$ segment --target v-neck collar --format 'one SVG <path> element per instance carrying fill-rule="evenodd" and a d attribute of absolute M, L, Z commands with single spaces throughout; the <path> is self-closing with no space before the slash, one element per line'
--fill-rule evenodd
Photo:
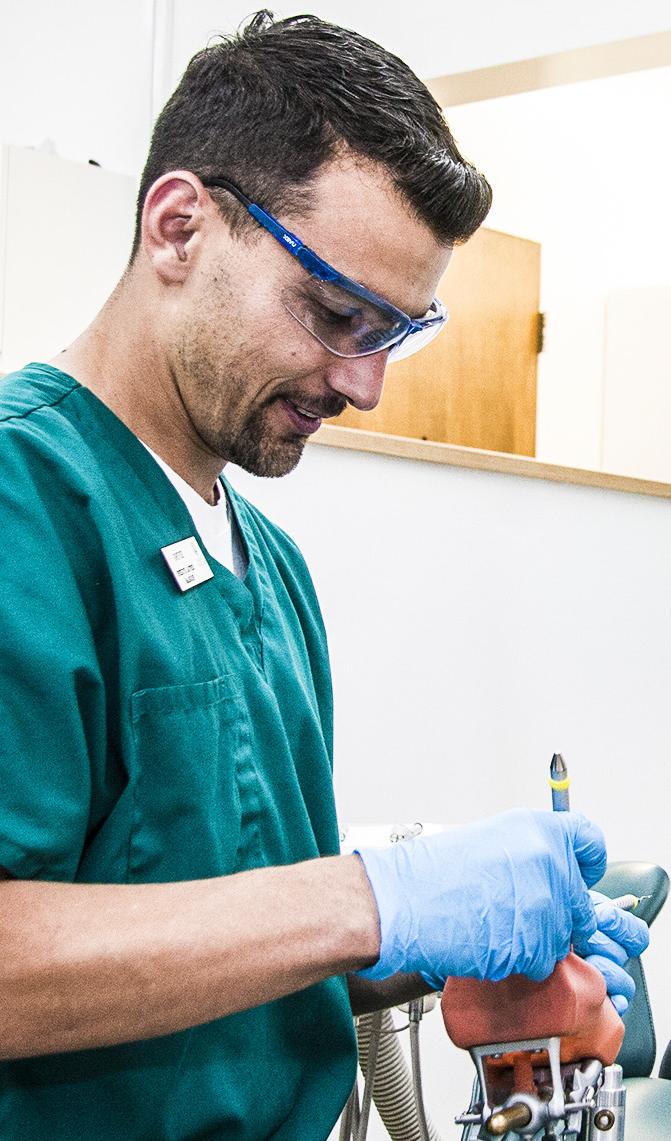
<path fill-rule="evenodd" d="M 82 402 L 91 426 L 96 429 L 101 451 L 113 454 L 115 461 L 131 469 L 144 487 L 169 525 L 175 529 L 175 541 L 194 535 L 204 548 L 204 542 L 185 503 L 172 483 L 137 436 L 127 426 L 96 394 L 68 374 L 50 364 L 31 362 L 23 372 L 38 377 L 43 390 L 60 390 L 60 396 L 76 395 Z M 246 552 L 247 571 L 243 581 L 206 551 L 205 555 L 214 575 L 213 583 L 221 594 L 242 614 L 249 609 L 250 598 L 258 626 L 262 618 L 264 586 L 267 579 L 260 550 L 246 511 L 223 474 L 221 478 Z"/>

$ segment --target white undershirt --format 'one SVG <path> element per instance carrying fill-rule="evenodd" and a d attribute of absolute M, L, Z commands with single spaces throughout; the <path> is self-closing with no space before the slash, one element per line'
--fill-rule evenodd
<path fill-rule="evenodd" d="M 245 576 L 247 568 L 247 559 L 242 540 L 230 511 L 226 493 L 220 478 L 213 486 L 218 499 L 214 505 L 210 504 L 160 457 L 141 440 L 147 450 L 171 482 L 182 499 L 207 550 L 211 556 L 241 579 Z"/>

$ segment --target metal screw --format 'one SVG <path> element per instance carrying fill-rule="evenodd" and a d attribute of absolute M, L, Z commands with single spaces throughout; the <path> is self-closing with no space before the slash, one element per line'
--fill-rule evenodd
<path fill-rule="evenodd" d="M 607 1131 L 611 1129 L 615 1123 L 615 1117 L 611 1110 L 607 1109 L 602 1109 L 595 1114 L 594 1121 L 595 1128 L 601 1131 Z"/>

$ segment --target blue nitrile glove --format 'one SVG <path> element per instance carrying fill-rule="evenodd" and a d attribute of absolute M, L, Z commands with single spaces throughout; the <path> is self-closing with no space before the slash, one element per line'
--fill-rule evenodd
<path fill-rule="evenodd" d="M 557 961 L 565 957 L 573 941 L 589 939 L 597 927 L 594 911 L 586 886 L 597 882 L 606 869 L 606 853 L 603 835 L 598 827 L 579 814 L 515 810 L 479 823 L 425 837 L 421 836 L 380 849 L 359 850 L 380 914 L 381 950 L 377 963 L 358 972 L 364 977 L 381 980 L 399 971 L 420 972 L 427 984 L 440 991 L 448 975 L 497 980 L 517 972 L 539 981 L 550 975 Z"/>
<path fill-rule="evenodd" d="M 649 930 L 646 923 L 634 914 L 615 907 L 607 896 L 591 890 L 590 895 L 595 908 L 597 930 L 588 940 L 577 943 L 575 948 L 577 952 L 601 972 L 606 982 L 608 994 L 618 1014 L 623 1015 L 635 994 L 635 982 L 623 968 L 629 958 L 640 956 L 649 944 Z"/>

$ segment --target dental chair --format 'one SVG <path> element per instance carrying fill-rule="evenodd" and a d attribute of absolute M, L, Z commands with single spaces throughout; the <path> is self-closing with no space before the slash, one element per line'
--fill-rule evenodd
<path fill-rule="evenodd" d="M 617 1061 L 622 1066 L 627 1091 L 625 1141 L 668 1141 L 671 1137 L 671 1041 L 667 1047 L 656 1079 L 651 1076 L 656 1056 L 656 1039 L 651 1008 L 641 960 L 633 959 L 626 967 L 636 983 L 636 993 L 624 1017 L 625 1036 Z M 618 862 L 610 865 L 596 889 L 613 898 L 630 891 L 642 899 L 636 913 L 650 925 L 657 916 L 669 893 L 669 877 L 660 866 L 639 862 Z M 654 934 L 649 953 L 654 955 Z"/>

